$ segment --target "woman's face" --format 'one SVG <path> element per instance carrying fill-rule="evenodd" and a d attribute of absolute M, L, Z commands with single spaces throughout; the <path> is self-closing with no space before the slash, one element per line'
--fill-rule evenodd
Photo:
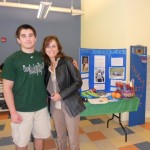
<path fill-rule="evenodd" d="M 57 55 L 59 51 L 58 48 L 57 44 L 55 40 L 51 40 L 53 41 L 50 41 L 47 47 L 46 46 L 45 52 L 48 56 L 50 58 L 55 58 Z"/>
<path fill-rule="evenodd" d="M 84 64 L 88 62 L 88 59 L 85 57 L 83 60 L 83 62 Z"/>

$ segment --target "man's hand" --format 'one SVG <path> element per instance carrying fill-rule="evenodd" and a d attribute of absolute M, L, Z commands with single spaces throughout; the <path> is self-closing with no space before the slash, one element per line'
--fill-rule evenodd
<path fill-rule="evenodd" d="M 73 64 L 79 71 L 79 67 L 78 64 L 76 60 L 73 60 Z"/>
<path fill-rule="evenodd" d="M 13 123 L 17 123 L 20 124 L 23 120 L 22 116 L 16 112 L 12 114 L 11 115 L 11 120 Z"/>

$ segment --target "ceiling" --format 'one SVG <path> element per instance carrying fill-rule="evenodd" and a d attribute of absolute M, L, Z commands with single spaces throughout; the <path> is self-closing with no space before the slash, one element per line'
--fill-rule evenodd
<path fill-rule="evenodd" d="M 8 2 L 17 3 L 32 4 L 38 5 L 40 2 L 41 1 L 46 1 L 51 2 L 56 6 L 62 6 L 64 4 L 63 8 L 65 6 L 66 6 L 70 7 L 71 5 L 71 1 L 73 1 L 74 6 L 76 7 L 78 2 L 81 0 L 1 0 L 0 1 L 1 2 Z"/>
<path fill-rule="evenodd" d="M 45 1 L 52 2 L 52 8 L 51 6 L 50 11 L 53 11 L 67 13 L 71 13 L 73 15 L 82 15 L 83 13 L 84 12 L 80 9 L 80 5 L 79 4 L 81 0 L 43 0 L 41 1 Z M 39 7 L 40 2 L 41 0 L 0 0 L 0 7 L 12 7 L 19 8 L 34 9 L 38 9 Z"/>

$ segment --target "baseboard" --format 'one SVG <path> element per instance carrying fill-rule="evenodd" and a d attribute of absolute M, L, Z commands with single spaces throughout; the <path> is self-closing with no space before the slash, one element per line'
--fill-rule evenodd
<path fill-rule="evenodd" d="M 145 118 L 150 118 L 150 111 L 146 111 Z"/>

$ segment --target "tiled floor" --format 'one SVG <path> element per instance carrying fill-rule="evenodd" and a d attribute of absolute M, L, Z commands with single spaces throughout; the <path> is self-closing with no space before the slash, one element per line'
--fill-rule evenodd
<path fill-rule="evenodd" d="M 80 146 L 81 150 L 150 150 L 150 119 L 146 119 L 146 123 L 143 125 L 134 126 L 130 127 L 126 126 L 125 128 L 128 134 L 128 140 L 126 143 L 125 140 L 124 133 L 122 129 L 118 123 L 114 121 L 110 122 L 109 128 L 108 129 L 106 123 L 108 119 L 108 116 L 95 116 L 93 117 L 81 117 L 80 126 Z M 15 150 L 15 147 L 12 141 L 10 128 L 10 124 L 9 115 L 6 113 L 0 113 L 0 150 Z M 52 120 L 51 119 L 52 127 L 52 132 L 53 138 L 50 138 L 44 141 L 44 150 L 57 150 L 56 146 L 56 142 L 55 137 L 56 139 L 56 134 Z M 33 144 L 31 141 L 29 145 L 29 150 L 33 150 Z"/>

